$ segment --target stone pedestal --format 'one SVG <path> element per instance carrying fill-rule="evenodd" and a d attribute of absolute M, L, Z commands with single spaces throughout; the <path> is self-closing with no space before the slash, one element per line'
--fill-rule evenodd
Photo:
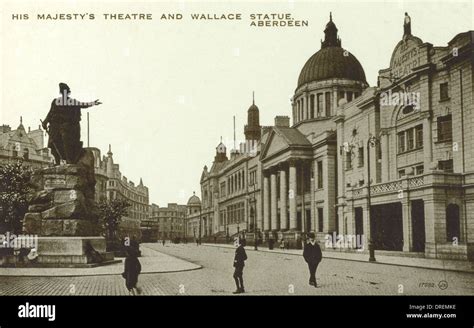
<path fill-rule="evenodd" d="M 115 263 L 113 253 L 111 252 L 106 252 L 106 240 L 102 237 L 38 237 L 38 254 L 39 254 L 36 265 L 46 267 L 88 267 L 101 264 Z M 96 259 L 88 250 L 90 246 L 101 255 Z"/>
<path fill-rule="evenodd" d="M 30 195 L 29 200 L 30 205 L 24 219 L 23 225 L 25 233 L 43 236 L 98 236 L 100 232 L 98 221 L 99 217 L 97 207 L 94 200 L 94 188 L 95 184 L 94 173 L 84 166 L 68 164 L 39 170 L 34 173 L 32 179 L 34 190 Z"/>
<path fill-rule="evenodd" d="M 77 164 L 68 164 L 38 170 L 34 172 L 31 180 L 33 189 L 28 199 L 29 207 L 23 222 L 23 234 L 39 236 L 37 248 L 38 258 L 30 265 L 35 266 L 62 267 L 87 267 L 110 263 L 114 262 L 113 253 L 106 253 L 106 241 L 100 234 L 99 212 L 94 199 L 95 187 L 95 178 L 93 164 L 94 157 L 91 151 L 84 150 Z"/>

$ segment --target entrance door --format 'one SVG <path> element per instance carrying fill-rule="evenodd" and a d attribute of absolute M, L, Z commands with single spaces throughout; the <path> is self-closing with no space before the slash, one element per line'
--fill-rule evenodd
<path fill-rule="evenodd" d="M 388 203 L 390 204 L 376 205 L 372 206 L 371 215 L 371 237 L 373 240 L 375 245 L 375 249 L 394 251 L 403 251 L 403 231 L 402 208 L 402 203 Z"/>
<path fill-rule="evenodd" d="M 363 235 L 364 234 L 363 223 L 363 211 L 362 207 L 357 207 L 353 210 L 355 210 L 355 234 L 359 236 Z"/>
<path fill-rule="evenodd" d="M 418 252 L 424 252 L 425 248 L 425 221 L 424 208 L 424 204 L 423 200 L 413 200 L 411 203 L 411 213 L 412 227 L 412 231 L 413 251 Z"/>

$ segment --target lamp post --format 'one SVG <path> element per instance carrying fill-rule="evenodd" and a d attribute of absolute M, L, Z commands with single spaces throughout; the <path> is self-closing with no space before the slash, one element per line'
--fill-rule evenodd
<path fill-rule="evenodd" d="M 367 141 L 367 161 L 368 175 L 368 179 L 367 183 L 368 189 L 367 193 L 368 197 L 368 202 L 367 200 L 368 208 L 368 220 L 370 228 L 370 235 L 368 249 L 369 247 L 369 262 L 376 262 L 375 255 L 375 251 L 374 247 L 373 240 L 374 233 L 372 228 L 371 197 L 371 171 L 370 162 L 371 164 L 370 155 L 370 149 L 374 147 L 378 144 L 378 140 L 374 135 L 370 135 Z"/>
<path fill-rule="evenodd" d="M 202 225 L 202 208 L 200 204 L 199 211 L 199 229 L 198 244 L 201 245 L 201 241 Z"/>
<path fill-rule="evenodd" d="M 254 250 L 258 250 L 258 237 L 257 218 L 256 213 L 254 207 L 256 205 L 255 194 L 255 182 L 253 182 L 252 185 L 252 198 L 251 202 L 252 204 L 250 213 L 253 223 L 254 243 Z"/>

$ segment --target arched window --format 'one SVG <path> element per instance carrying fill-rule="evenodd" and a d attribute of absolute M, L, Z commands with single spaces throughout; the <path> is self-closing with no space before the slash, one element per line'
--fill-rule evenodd
<path fill-rule="evenodd" d="M 453 242 L 454 240 L 461 241 L 460 230 L 460 215 L 459 206 L 455 204 L 449 204 L 446 209 L 446 224 L 447 242 Z"/>

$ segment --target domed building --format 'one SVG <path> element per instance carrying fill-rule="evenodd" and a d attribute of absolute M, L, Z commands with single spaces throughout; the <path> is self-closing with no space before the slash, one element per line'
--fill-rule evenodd
<path fill-rule="evenodd" d="M 199 236 L 199 232 L 201 213 L 201 201 L 199 197 L 193 191 L 193 195 L 189 199 L 186 206 L 185 234 L 186 238 L 196 238 Z"/>
<path fill-rule="evenodd" d="M 325 120 L 335 115 L 335 110 L 341 101 L 349 102 L 358 97 L 367 86 L 365 74 L 361 64 L 355 56 L 341 46 L 341 40 L 338 36 L 338 30 L 330 14 L 330 21 L 328 22 L 324 31 L 325 35 L 324 41 L 321 41 L 321 49 L 311 56 L 307 61 L 300 72 L 293 100 L 293 125 L 316 120 Z"/>
<path fill-rule="evenodd" d="M 324 30 L 324 39 L 321 43 L 321 48 L 308 59 L 300 72 L 292 102 L 293 123 L 290 128 L 289 119 L 279 116 L 275 117 L 275 123 L 262 138 L 262 149 L 260 157 L 263 177 L 263 228 L 265 238 L 279 240 L 283 238 L 288 241 L 292 247 L 300 247 L 305 232 L 314 231 L 322 241 L 326 235 L 337 229 L 337 214 L 335 209 L 337 202 L 337 136 L 335 119 L 339 105 L 350 102 L 359 97 L 368 86 L 363 67 L 355 56 L 341 46 L 341 40 L 338 36 L 338 31 L 331 14 Z"/>

